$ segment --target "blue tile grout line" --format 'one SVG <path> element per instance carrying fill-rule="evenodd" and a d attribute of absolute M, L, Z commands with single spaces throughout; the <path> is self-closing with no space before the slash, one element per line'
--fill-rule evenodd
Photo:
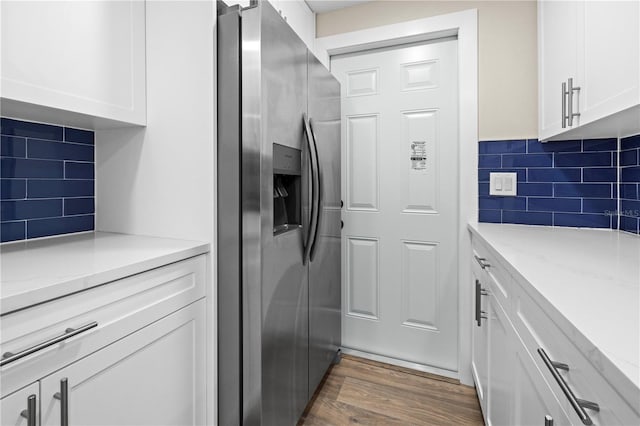
<path fill-rule="evenodd" d="M 640 233 L 640 146 L 640 134 L 619 140 L 615 138 L 576 140 L 541 143 L 534 139 L 491 141 L 480 141 L 478 164 L 479 221 L 484 222 L 529 224 L 554 226 L 592 227 L 616 229 L 636 233 Z M 518 174 L 518 197 L 489 196 L 489 176 L 490 172 L 514 172 Z M 630 201 L 626 196 L 634 196 Z"/>
<path fill-rule="evenodd" d="M 30 122 L 1 117 L 0 122 L 0 162 L 2 168 L 0 177 L 0 242 L 5 242 L 95 230 L 95 136 L 93 131 L 60 126 L 52 124 Z"/>

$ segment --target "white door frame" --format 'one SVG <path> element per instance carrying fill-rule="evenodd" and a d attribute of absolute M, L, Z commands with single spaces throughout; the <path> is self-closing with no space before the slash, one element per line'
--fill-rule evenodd
<path fill-rule="evenodd" d="M 458 74 L 459 172 L 458 203 L 459 207 L 458 232 L 459 325 L 458 348 L 458 377 L 462 384 L 473 385 L 471 371 L 471 305 L 472 299 L 470 266 L 471 238 L 467 228 L 468 222 L 477 220 L 477 201 L 478 197 L 477 170 L 478 146 L 478 56 L 477 9 L 463 11 L 341 34 L 316 39 L 315 52 L 324 64 L 330 67 L 330 57 L 339 54 L 358 52 L 374 48 L 398 45 L 456 35 L 458 40 Z"/>

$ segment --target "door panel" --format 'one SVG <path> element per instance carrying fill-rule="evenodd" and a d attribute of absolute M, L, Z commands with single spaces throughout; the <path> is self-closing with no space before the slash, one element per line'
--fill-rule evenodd
<path fill-rule="evenodd" d="M 437 301 L 438 297 L 437 280 L 438 244 L 418 242 L 405 242 L 402 248 L 402 279 L 401 283 L 402 299 L 402 312 L 401 319 L 403 325 L 422 328 L 438 332 L 438 308 Z"/>
<path fill-rule="evenodd" d="M 347 171 L 348 175 L 347 200 L 347 205 L 350 210 L 378 211 L 378 205 L 378 129 L 378 115 L 372 115 L 350 116 L 346 117 L 347 135 L 347 155 L 346 160 L 348 164 Z"/>
<path fill-rule="evenodd" d="M 378 319 L 379 307 L 378 297 L 379 293 L 378 264 L 378 240 L 372 239 L 349 237 L 347 243 L 347 264 L 351 266 L 348 272 L 346 283 L 346 314 L 349 316 L 366 318 L 371 319 Z"/>
<path fill-rule="evenodd" d="M 319 160 L 321 187 L 319 227 L 316 241 L 309 265 L 309 396 L 313 395 L 317 387 L 334 358 L 341 343 L 341 193 L 340 166 L 341 137 L 340 118 L 340 87 L 338 82 L 320 62 L 309 53 L 308 58 L 309 90 L 308 113 L 316 142 Z"/>
<path fill-rule="evenodd" d="M 343 190 L 347 199 L 344 211 L 343 289 L 343 347 L 452 371 L 457 371 L 457 199 L 458 189 L 457 84 L 457 40 L 446 39 L 422 44 L 381 49 L 332 58 L 332 70 L 342 83 L 343 151 Z"/>

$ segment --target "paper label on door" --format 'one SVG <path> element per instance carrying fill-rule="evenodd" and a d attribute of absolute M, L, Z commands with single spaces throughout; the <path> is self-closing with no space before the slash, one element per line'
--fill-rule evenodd
<path fill-rule="evenodd" d="M 411 151 L 410 155 L 411 165 L 411 169 L 414 170 L 422 171 L 426 170 L 427 166 L 426 141 L 411 141 Z"/>

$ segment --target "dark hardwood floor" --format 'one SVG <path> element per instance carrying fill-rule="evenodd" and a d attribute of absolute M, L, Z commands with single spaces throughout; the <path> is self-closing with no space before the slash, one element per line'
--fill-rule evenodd
<path fill-rule="evenodd" d="M 332 367 L 307 408 L 298 426 L 336 426 L 353 424 L 390 426 L 431 425 L 484 425 L 476 393 L 474 388 L 462 385 L 456 380 L 346 355 L 342 355 L 342 362 Z"/>

